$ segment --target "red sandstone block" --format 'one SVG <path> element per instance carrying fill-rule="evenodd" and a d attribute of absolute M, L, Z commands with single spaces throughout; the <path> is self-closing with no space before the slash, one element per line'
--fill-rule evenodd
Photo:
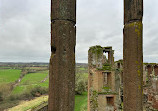
<path fill-rule="evenodd" d="M 51 6 L 52 4 L 51 11 L 52 14 L 51 15 L 51 20 L 69 20 L 75 22 L 76 22 L 76 0 L 51 0 Z"/>
<path fill-rule="evenodd" d="M 143 78 L 143 63 L 142 38 L 142 23 L 140 22 L 132 22 L 134 23 L 125 24 L 124 31 L 124 47 L 123 54 L 124 52 L 123 58 L 124 62 L 123 66 L 124 68 L 123 73 L 124 87 L 123 92 L 124 90 L 124 110 L 127 111 L 142 111 L 142 93 L 143 86 L 142 88 Z"/>
<path fill-rule="evenodd" d="M 49 83 L 49 103 L 48 108 L 49 106 L 49 111 L 72 111 L 74 110 L 75 90 L 75 54 L 76 34 L 76 29 L 74 25 L 71 21 L 61 21 L 60 20 L 52 22 L 51 32 L 51 50 L 52 50 L 50 62 Z"/>
<path fill-rule="evenodd" d="M 154 101 L 153 106 L 154 109 L 158 109 L 158 101 Z"/>
<path fill-rule="evenodd" d="M 125 24 L 131 21 L 138 20 L 142 20 L 143 14 L 143 0 L 124 0 L 124 24 Z"/>

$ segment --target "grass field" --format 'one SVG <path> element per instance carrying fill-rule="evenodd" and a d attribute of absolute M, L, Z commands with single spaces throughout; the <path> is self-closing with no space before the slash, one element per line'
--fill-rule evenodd
<path fill-rule="evenodd" d="M 20 84 L 21 85 L 27 85 L 34 84 L 38 84 L 49 74 L 45 72 L 46 73 L 30 73 L 26 75 L 25 76 L 22 80 Z"/>
<path fill-rule="evenodd" d="M 48 96 L 42 96 L 37 98 L 36 98 L 30 101 L 22 101 L 19 105 L 9 109 L 8 111 L 25 111 L 30 110 L 35 107 L 47 101 L 48 100 Z M 83 95 L 76 95 L 75 98 L 75 111 L 87 111 L 87 92 L 83 93 Z"/>
<path fill-rule="evenodd" d="M 8 111 L 25 111 L 30 110 L 35 107 L 48 100 L 48 96 L 43 96 L 39 97 L 29 101 L 24 101 L 20 102 L 20 104 L 14 107 L 9 109 Z"/>
<path fill-rule="evenodd" d="M 86 110 L 87 108 L 87 92 L 85 92 L 81 95 L 76 95 L 75 98 L 75 111 L 88 111 Z"/>
<path fill-rule="evenodd" d="M 86 70 L 85 69 L 84 67 L 82 67 L 78 69 L 82 70 Z"/>
<path fill-rule="evenodd" d="M 49 83 L 48 78 L 46 81 L 42 82 L 41 81 L 45 79 L 48 75 L 48 71 L 43 71 L 45 72 L 31 73 L 30 73 L 24 76 L 24 77 L 21 81 L 18 86 L 17 86 L 13 89 L 12 94 L 19 94 L 25 92 L 27 90 L 32 88 L 36 86 L 48 87 L 48 81 Z"/>
<path fill-rule="evenodd" d="M 18 84 L 16 87 L 15 87 L 8 93 L 8 98 L 6 98 L 7 96 L 2 96 L 5 97 L 4 101 L 0 102 L 0 111 L 2 107 L 2 109 L 6 109 L 10 107 L 13 107 L 9 111 L 26 111 L 33 108 L 33 107 L 37 106 L 42 103 L 42 102 L 47 100 L 48 97 L 46 96 L 47 97 L 42 96 L 37 98 L 30 101 L 24 101 L 24 100 L 28 100 L 28 98 L 26 99 L 26 98 L 24 99 L 22 95 L 24 95 L 28 93 L 30 94 L 31 90 L 37 86 L 41 86 L 43 89 L 43 87 L 48 88 L 49 83 L 48 70 L 46 72 L 45 68 L 41 72 L 38 67 L 34 69 L 39 69 L 34 73 L 30 73 L 26 74 Z M 10 87 L 8 84 L 9 83 L 14 83 L 19 79 L 21 74 L 23 74 L 23 69 L 22 71 L 17 69 L 13 69 L 13 68 L 8 69 L 5 67 L 6 69 L 0 69 L 0 85 L 2 86 L 3 84 L 8 86 L 8 91 Z M 87 92 L 85 92 L 81 95 L 76 95 L 75 98 L 75 111 L 86 111 L 87 109 Z M 80 67 L 79 69 L 78 67 L 78 75 L 80 75 L 80 79 L 87 80 L 84 78 L 88 78 L 87 69 L 83 67 L 84 68 Z M 12 101 L 10 98 L 10 97 L 14 97 Z M 15 98 L 19 98 L 22 97 L 22 99 L 17 99 Z M 26 68 L 24 69 L 29 69 L 33 70 L 30 68 Z M 6 91 L 3 91 L 3 93 L 6 93 Z M 18 106 L 14 106 L 17 105 L 18 104 L 19 104 Z M 33 98 L 32 96 L 31 100 Z M 20 102 L 20 104 L 18 103 Z M 46 81 L 43 81 L 44 80 Z"/>
<path fill-rule="evenodd" d="M 0 72 L 0 84 L 9 83 L 14 82 L 19 79 L 21 71 L 22 70 L 10 69 L 1 69 Z"/>

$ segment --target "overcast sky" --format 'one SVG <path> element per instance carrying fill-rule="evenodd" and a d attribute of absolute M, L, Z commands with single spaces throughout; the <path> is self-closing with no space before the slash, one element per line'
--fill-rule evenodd
<path fill-rule="evenodd" d="M 0 62 L 49 62 L 50 52 L 50 0 L 0 0 Z M 87 53 L 90 46 L 98 45 L 105 46 L 112 46 L 115 51 L 114 54 L 115 60 L 122 59 L 123 57 L 123 0 L 77 0 L 77 32 L 76 55 L 76 62 L 87 62 L 88 53 Z M 143 31 L 144 31 L 143 45 L 144 58 L 144 62 L 158 62 L 158 12 L 157 14 L 158 6 L 158 0 L 144 0 L 144 17 L 143 21 L 144 27 Z"/>

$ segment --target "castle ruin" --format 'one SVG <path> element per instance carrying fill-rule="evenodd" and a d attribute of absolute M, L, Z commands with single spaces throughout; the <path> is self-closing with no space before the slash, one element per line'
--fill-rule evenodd
<path fill-rule="evenodd" d="M 88 65 L 89 69 L 88 86 L 88 111 L 120 111 L 123 109 L 124 97 L 124 93 L 123 93 L 125 89 L 123 87 L 124 82 L 123 80 L 124 76 L 123 71 L 124 63 L 123 65 L 123 60 L 119 60 L 114 62 L 114 50 L 112 50 L 112 47 L 93 46 L 92 48 L 91 46 L 88 52 Z M 158 109 L 158 64 L 154 63 L 144 63 L 143 66 L 143 79 L 142 86 L 143 90 L 142 97 L 143 110 L 146 111 L 157 111 Z M 137 98 L 132 98 L 135 99 Z"/>
<path fill-rule="evenodd" d="M 158 110 L 158 64 L 154 63 L 144 63 L 143 70 L 144 68 L 143 72 L 144 70 L 143 79 L 143 85 L 144 101 L 143 99 L 145 109 L 148 111 L 149 109 L 149 111 L 152 110 Z"/>
<path fill-rule="evenodd" d="M 105 111 L 103 110 L 110 111 L 115 111 L 117 108 L 116 99 L 117 94 L 115 88 L 115 70 L 113 70 L 114 68 L 114 60 L 113 53 L 114 55 L 114 50 L 112 50 L 112 47 L 105 47 L 97 46 L 93 46 L 92 48 L 91 46 L 88 52 L 88 65 L 89 69 L 88 86 L 88 111 Z M 107 52 L 107 57 L 106 55 Z"/>
<path fill-rule="evenodd" d="M 123 73 L 115 73 L 114 68 L 114 60 L 112 47 L 107 47 L 95 46 L 90 48 L 88 58 L 89 67 L 88 104 L 88 111 L 101 111 L 105 110 L 108 111 L 112 111 L 117 110 L 119 98 L 124 101 L 124 111 L 142 111 L 143 109 L 142 99 L 143 89 L 143 61 L 142 40 L 143 36 L 142 31 L 143 26 L 142 22 L 143 14 L 143 0 L 124 0 L 124 40 L 123 47 L 124 45 L 123 64 Z M 75 55 L 76 33 L 76 0 L 51 0 L 51 55 L 50 60 L 49 81 L 49 94 L 48 111 L 74 111 L 74 100 L 75 92 L 74 94 L 75 76 Z M 124 96 L 118 96 L 117 97 L 118 93 L 122 95 L 120 88 L 116 87 L 118 81 L 114 81 L 118 78 L 115 77 L 120 77 L 121 83 L 120 87 L 123 83 Z M 103 53 L 108 53 L 107 58 Z M 150 72 L 151 69 L 149 65 L 150 70 L 147 71 Z M 120 66 L 117 67 L 120 69 Z"/>
<path fill-rule="evenodd" d="M 158 66 L 157 68 L 158 64 L 156 63 L 144 63 L 143 66 L 143 94 L 142 93 L 143 97 L 142 101 L 143 103 L 143 111 L 157 111 L 158 109 Z M 115 89 L 119 91 L 115 91 L 118 92 L 119 96 L 118 96 L 121 103 L 125 102 L 123 100 L 123 95 L 124 97 L 123 93 L 124 89 L 123 88 L 123 79 L 122 81 L 123 75 L 123 64 L 122 60 L 120 60 L 115 62 L 115 71 L 116 77 L 118 76 L 119 78 L 117 83 L 117 79 L 115 79 L 116 85 L 119 85 L 115 87 L 117 88 Z M 118 71 L 118 75 L 117 73 Z"/>

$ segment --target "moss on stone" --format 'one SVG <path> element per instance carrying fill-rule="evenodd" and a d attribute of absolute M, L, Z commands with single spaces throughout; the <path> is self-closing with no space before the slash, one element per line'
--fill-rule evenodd
<path fill-rule="evenodd" d="M 104 87 L 103 87 L 101 92 L 98 92 L 98 96 L 99 94 L 108 95 L 117 95 L 117 93 L 112 91 L 110 87 L 106 86 Z"/>
<path fill-rule="evenodd" d="M 134 27 L 135 29 L 135 31 L 138 35 L 138 37 L 141 37 L 142 32 L 142 28 L 143 26 L 141 21 L 135 21 L 137 22 L 133 22 L 126 25 L 128 27 Z"/>
<path fill-rule="evenodd" d="M 115 61 L 115 63 L 119 63 L 123 64 L 123 59 L 119 59 L 121 60 Z"/>
<path fill-rule="evenodd" d="M 98 92 L 94 90 L 91 90 L 90 103 L 91 101 L 91 108 L 95 111 L 98 109 Z"/>
<path fill-rule="evenodd" d="M 111 71 L 112 69 L 111 65 L 107 63 L 105 64 L 103 64 L 102 68 L 97 68 L 97 70 L 107 70 Z"/>
<path fill-rule="evenodd" d="M 110 90 L 110 87 L 106 86 L 108 87 L 103 87 L 104 90 Z"/>
<path fill-rule="evenodd" d="M 141 85 L 140 86 L 139 84 L 138 89 L 141 90 Z"/>
<path fill-rule="evenodd" d="M 110 46 L 106 46 L 108 47 L 104 47 L 102 48 L 109 49 L 113 47 Z"/>
<path fill-rule="evenodd" d="M 138 76 L 141 76 L 141 74 L 140 70 L 137 70 Z"/>
<path fill-rule="evenodd" d="M 89 47 L 91 48 L 89 49 L 91 52 L 96 54 L 99 55 L 103 53 L 103 49 L 100 45 L 96 45 L 96 46 Z"/>
<path fill-rule="evenodd" d="M 157 63 L 142 63 L 145 65 L 158 65 Z"/>
<path fill-rule="evenodd" d="M 115 92 L 98 92 L 98 96 L 99 94 L 102 95 L 100 94 L 105 95 L 117 95 L 117 93 Z"/>

